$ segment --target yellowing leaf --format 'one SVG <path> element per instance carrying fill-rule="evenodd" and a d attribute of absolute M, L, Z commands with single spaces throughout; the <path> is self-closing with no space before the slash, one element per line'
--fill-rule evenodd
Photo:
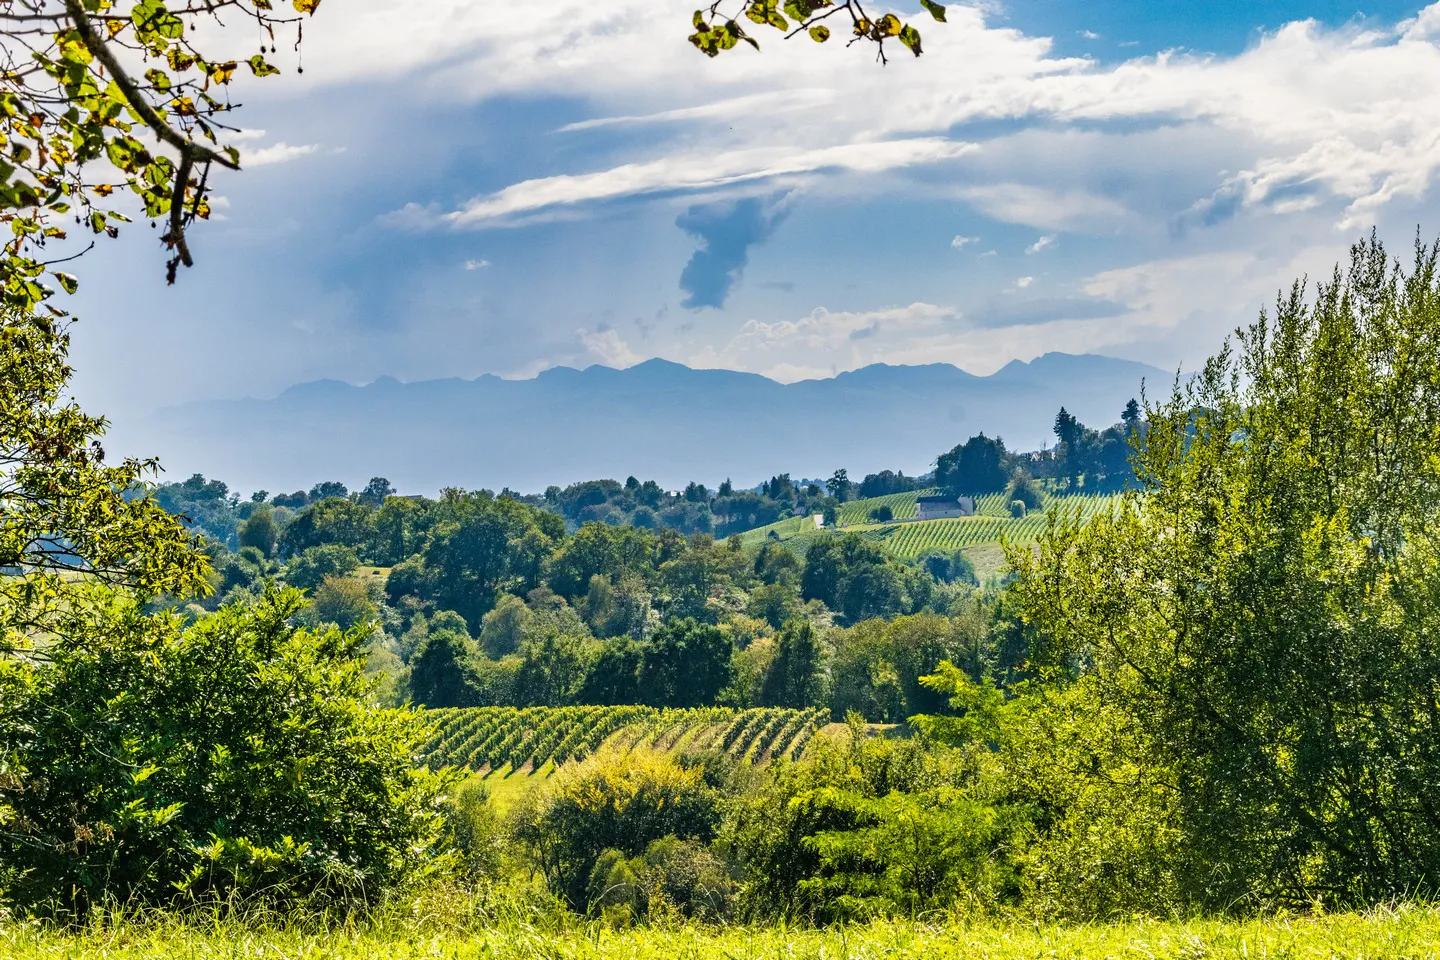
<path fill-rule="evenodd" d="M 919 33 L 913 26 L 907 25 L 899 32 L 899 40 L 917 57 L 921 55 L 921 38 Z"/>
<path fill-rule="evenodd" d="M 815 42 L 822 43 L 829 39 L 830 31 L 825 25 L 817 25 L 809 28 L 809 34 Z"/>
<path fill-rule="evenodd" d="M 898 17 L 893 14 L 886 14 L 877 21 L 875 25 L 875 33 L 879 36 L 896 36 L 901 32 L 902 24 Z"/>
<path fill-rule="evenodd" d="M 292 0 L 292 4 L 297 11 L 304 14 L 313 14 L 321 0 Z"/>
<path fill-rule="evenodd" d="M 209 65 L 209 76 L 211 80 L 219 84 L 227 84 L 230 80 L 237 67 L 235 60 L 222 63 Z"/>

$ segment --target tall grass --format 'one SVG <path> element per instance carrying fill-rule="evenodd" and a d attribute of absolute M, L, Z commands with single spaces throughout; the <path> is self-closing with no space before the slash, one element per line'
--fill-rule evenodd
<path fill-rule="evenodd" d="M 15 960 L 170 960 L 322 960 L 464 960 L 484 958 L 527 960 L 679 960 L 683 958 L 768 958 L 978 960 L 1141 958 L 1191 960 L 1202 958 L 1440 958 L 1440 911 L 1410 905 L 1365 913 L 1243 921 L 1133 922 L 1070 926 L 1030 924 L 884 921 L 822 929 L 748 926 L 708 927 L 677 922 L 621 931 L 539 908 L 479 909 L 469 905 L 417 905 L 363 921 L 322 926 L 300 919 L 223 915 L 134 915 L 101 919 L 80 930 L 57 930 L 16 923 L 0 925 L 0 955 Z"/>

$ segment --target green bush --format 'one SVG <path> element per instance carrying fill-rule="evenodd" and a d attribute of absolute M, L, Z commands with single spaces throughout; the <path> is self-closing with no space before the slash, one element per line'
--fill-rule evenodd
<path fill-rule="evenodd" d="M 588 911 L 591 879 L 603 854 L 613 849 L 624 859 L 640 855 L 655 841 L 665 837 L 707 842 L 714 836 L 720 820 L 720 793 L 706 783 L 702 767 L 683 768 L 668 756 L 644 750 L 621 752 L 606 750 L 577 765 L 563 767 L 538 793 L 527 798 L 517 809 L 512 828 L 553 891 L 577 911 Z"/>
<path fill-rule="evenodd" d="M 1017 887 L 1013 854 L 1027 826 L 1024 811 L 988 798 L 989 780 L 964 752 L 934 747 L 918 740 L 865 739 L 857 717 L 847 744 L 820 739 L 807 762 L 774 766 L 766 783 L 734 804 L 722 841 L 743 869 L 742 908 L 753 919 L 786 918 L 818 922 L 949 909 L 966 901 L 987 906 L 1014 901 Z"/>
<path fill-rule="evenodd" d="M 134 905 L 214 898 L 366 904 L 434 864 L 439 828 L 436 806 L 443 779 L 411 769 L 418 724 L 408 713 L 374 710 L 364 703 L 370 686 L 357 655 L 364 633 L 297 629 L 291 622 L 304 603 L 297 591 L 269 588 L 254 604 L 229 606 L 185 629 L 174 615 L 145 616 L 137 602 L 118 595 L 73 606 L 38 667 L 9 666 L 0 781 L 0 883 L 7 903 L 27 913 L 80 913 L 104 899 Z"/>

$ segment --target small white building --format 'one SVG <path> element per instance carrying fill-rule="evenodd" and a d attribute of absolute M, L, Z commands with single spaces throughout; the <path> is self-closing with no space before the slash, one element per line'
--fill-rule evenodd
<path fill-rule="evenodd" d="M 813 525 L 818 529 L 824 528 L 824 514 L 816 514 L 812 516 Z"/>
<path fill-rule="evenodd" d="M 929 495 L 917 497 L 917 520 L 927 520 L 973 516 L 975 512 L 974 499 L 964 496 Z"/>

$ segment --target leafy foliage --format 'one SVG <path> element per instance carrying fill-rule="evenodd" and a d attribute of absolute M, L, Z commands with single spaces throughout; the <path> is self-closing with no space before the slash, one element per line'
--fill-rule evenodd
<path fill-rule="evenodd" d="M 427 867 L 440 828 L 435 805 L 444 780 L 412 769 L 410 753 L 419 728 L 410 715 L 372 710 L 365 701 L 370 686 L 357 655 L 364 633 L 297 629 L 290 622 L 303 603 L 296 591 L 269 590 L 254 606 L 230 606 L 184 630 L 176 616 L 146 616 L 137 602 L 118 595 L 108 601 L 72 608 L 46 648 L 48 667 L 30 671 L 7 660 L 0 791 L 0 859 L 6 896 L 25 909 L 54 913 L 81 910 L 103 900 L 138 903 L 228 897 L 368 902 Z"/>
<path fill-rule="evenodd" d="M 1134 729 L 1121 754 L 1146 780 L 1167 785 L 1181 838 L 1173 860 L 1188 899 L 1208 907 L 1250 902 L 1366 903 L 1429 885 L 1440 872 L 1440 823 L 1430 806 L 1430 786 L 1440 774 L 1431 744 L 1439 663 L 1432 648 L 1440 559 L 1435 537 L 1440 488 L 1433 442 L 1439 434 L 1440 298 L 1436 250 L 1417 247 L 1413 270 L 1404 273 L 1373 238 L 1354 247 L 1350 264 L 1308 298 L 1299 284 L 1161 405 L 1147 409 L 1148 433 L 1134 460 L 1144 489 L 1084 526 L 1071 519 L 1056 522 L 1039 542 L 1039 554 L 1013 550 L 1015 607 L 1042 637 L 1047 661 L 1066 670 L 1090 664 L 1086 682 Z"/>

